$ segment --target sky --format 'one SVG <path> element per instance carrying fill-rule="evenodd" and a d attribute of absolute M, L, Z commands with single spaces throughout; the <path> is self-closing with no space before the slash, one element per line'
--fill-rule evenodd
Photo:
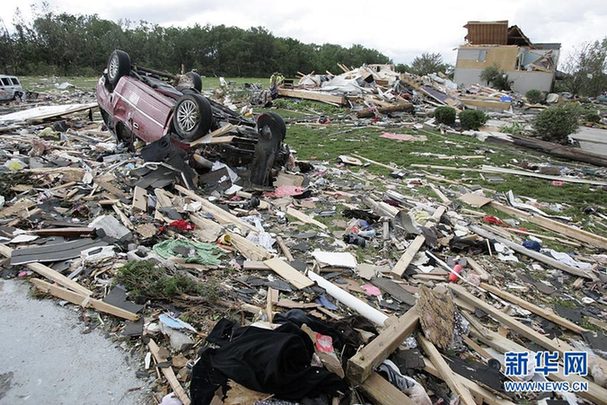
<path fill-rule="evenodd" d="M 307 43 L 334 43 L 346 46 L 358 44 L 381 51 L 396 63 L 408 63 L 423 52 L 440 52 L 446 62 L 455 63 L 456 47 L 463 43 L 466 30 L 463 26 L 468 20 L 509 20 L 510 25 L 518 25 L 533 42 L 560 42 L 563 50 L 561 61 L 583 43 L 607 37 L 607 0 L 435 0 L 431 2 L 386 0 L 379 2 L 353 0 L 345 1 L 309 0 L 293 2 L 285 0 L 109 0 L 100 1 L 72 0 L 48 0 L 51 11 L 78 14 L 97 14 L 103 18 L 114 20 L 127 19 L 134 21 L 143 20 L 164 26 L 213 25 L 221 24 L 240 27 L 263 26 L 277 36 L 288 36 Z M 26 20 L 32 17 L 31 4 L 40 5 L 42 0 L 1 0 L 0 16 L 10 31 L 17 6 Z"/>

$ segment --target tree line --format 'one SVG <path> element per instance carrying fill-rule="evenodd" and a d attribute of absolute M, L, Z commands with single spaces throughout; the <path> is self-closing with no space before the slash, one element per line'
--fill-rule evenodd
<path fill-rule="evenodd" d="M 96 15 L 74 15 L 67 13 L 46 12 L 37 14 L 31 22 L 26 22 L 17 15 L 14 22 L 14 30 L 11 34 L 7 31 L 0 35 L 0 68 L 3 73 L 26 75 L 98 75 L 103 69 L 112 50 L 121 49 L 129 53 L 134 64 L 178 73 L 182 64 L 186 70 L 196 69 L 201 75 L 216 76 L 266 77 L 277 71 L 293 77 L 297 72 L 338 73 L 337 63 L 358 67 L 364 63 L 392 63 L 389 58 L 376 50 L 355 44 L 348 48 L 333 44 L 306 44 L 292 38 L 277 37 L 263 27 L 244 29 L 222 25 L 214 26 L 164 27 L 146 22 L 114 21 L 103 19 Z"/>

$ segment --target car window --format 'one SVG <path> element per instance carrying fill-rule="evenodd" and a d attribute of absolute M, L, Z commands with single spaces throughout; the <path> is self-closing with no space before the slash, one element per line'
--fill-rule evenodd
<path fill-rule="evenodd" d="M 3 78 L 1 79 L 0 80 L 1 80 L 3 85 L 8 86 L 10 85 L 10 83 L 8 79 L 9 78 Z"/>
<path fill-rule="evenodd" d="M 20 84 L 17 78 L 11 78 L 12 84 L 14 85 L 18 85 Z"/>

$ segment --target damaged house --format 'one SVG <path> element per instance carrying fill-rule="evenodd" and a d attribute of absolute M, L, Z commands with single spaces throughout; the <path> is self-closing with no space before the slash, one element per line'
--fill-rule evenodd
<path fill-rule="evenodd" d="M 481 74 L 484 69 L 491 66 L 495 66 L 506 72 L 512 84 L 512 89 L 523 94 L 531 89 L 535 89 L 550 93 L 555 77 L 560 50 L 560 43 L 532 43 L 519 27 L 515 25 L 508 27 L 508 20 L 488 22 L 476 21 L 470 21 L 463 27 L 468 29 L 468 33 L 465 37 L 466 43 L 458 48 L 458 52 L 454 76 L 454 81 L 460 85 L 467 86 L 482 82 Z"/>

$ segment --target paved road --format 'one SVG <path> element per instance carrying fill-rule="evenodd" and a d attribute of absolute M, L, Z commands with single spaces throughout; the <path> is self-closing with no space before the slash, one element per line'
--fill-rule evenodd
<path fill-rule="evenodd" d="M 136 405 L 145 403 L 144 394 L 145 381 L 136 378 L 137 363 L 129 364 L 129 355 L 117 347 L 98 330 L 82 335 L 83 324 L 78 320 L 78 312 L 58 305 L 58 301 L 47 299 L 40 300 L 29 298 L 29 283 L 15 280 L 0 280 L 0 404 L 12 405 L 27 404 L 66 405 L 86 404 L 105 405 Z"/>

